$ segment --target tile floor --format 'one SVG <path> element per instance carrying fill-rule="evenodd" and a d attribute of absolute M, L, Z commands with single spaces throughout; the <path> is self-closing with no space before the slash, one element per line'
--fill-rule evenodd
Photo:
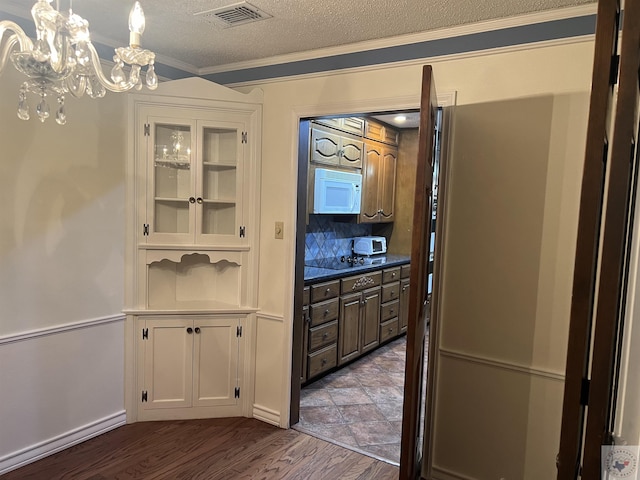
<path fill-rule="evenodd" d="M 303 388 L 301 392 L 300 413 L 300 422 L 292 428 L 395 464 L 399 464 L 406 347 L 406 337 L 403 336 L 345 367 Z"/>

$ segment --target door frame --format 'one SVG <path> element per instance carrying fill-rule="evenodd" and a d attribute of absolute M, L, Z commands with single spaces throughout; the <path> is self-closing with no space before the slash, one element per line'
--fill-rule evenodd
<path fill-rule="evenodd" d="M 305 146 L 300 143 L 300 122 L 305 119 L 324 116 L 363 115 L 379 112 L 405 110 L 416 110 L 420 108 L 420 94 L 418 91 L 415 95 L 324 104 L 296 107 L 289 112 L 293 135 L 291 148 L 292 156 L 291 168 L 295 173 L 297 181 L 296 197 L 294 201 L 298 207 L 295 212 L 293 224 L 295 229 L 293 254 L 289 257 L 291 262 L 289 271 L 293 274 L 292 283 L 292 296 L 285 300 L 290 305 L 292 322 L 287 331 L 286 344 L 290 353 L 287 357 L 285 377 L 288 378 L 288 388 L 284 393 L 287 397 L 284 401 L 287 406 L 286 417 L 289 428 L 299 421 L 300 381 L 300 353 L 302 349 L 302 299 L 304 283 L 304 233 L 306 229 L 306 211 L 307 191 L 306 186 L 307 164 L 300 165 L 299 159 L 305 157 Z M 457 91 L 447 91 L 437 94 L 437 105 L 444 109 L 442 121 L 443 129 L 454 124 L 451 120 L 456 102 Z M 448 144 L 453 132 L 448 132 L 447 141 L 442 143 L 442 155 L 450 151 Z M 442 204 L 446 195 L 445 190 L 440 197 Z M 438 348 L 439 342 L 437 338 L 434 348 Z M 441 221 L 444 224 L 445 218 L 444 212 Z"/>

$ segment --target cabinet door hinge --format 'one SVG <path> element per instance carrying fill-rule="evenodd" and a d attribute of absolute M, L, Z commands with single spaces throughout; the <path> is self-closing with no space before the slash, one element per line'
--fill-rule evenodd
<path fill-rule="evenodd" d="M 580 400 L 580 405 L 584 406 L 588 405 L 589 398 L 590 380 L 586 378 L 583 378 L 582 381 L 581 385 Z"/>
<path fill-rule="evenodd" d="M 148 400 L 148 398 L 147 391 L 142 391 L 141 402 L 147 402 Z"/>
<path fill-rule="evenodd" d="M 239 233 L 240 238 L 245 237 L 245 226 L 240 226 Z"/>
<path fill-rule="evenodd" d="M 143 328 L 142 331 L 142 339 L 148 339 L 148 328 Z"/>
<path fill-rule="evenodd" d="M 150 136 L 150 124 L 146 123 L 145 125 L 144 123 L 144 136 Z"/>
<path fill-rule="evenodd" d="M 248 144 L 248 132 L 242 132 L 241 139 L 242 137 L 242 143 L 246 144 L 247 142 Z"/>
<path fill-rule="evenodd" d="M 240 389 L 239 387 L 235 387 L 235 391 L 234 396 L 236 398 L 240 398 Z"/>
<path fill-rule="evenodd" d="M 145 224 L 147 223 L 143 224 L 143 236 L 148 236 L 149 234 L 149 224 Z"/>
<path fill-rule="evenodd" d="M 617 55 L 612 55 L 611 60 L 610 80 L 610 85 L 612 86 L 618 83 L 619 66 L 620 60 L 620 56 L 616 54 Z"/>
<path fill-rule="evenodd" d="M 242 326 L 237 326 L 237 335 L 235 336 L 239 337 L 242 337 Z"/>

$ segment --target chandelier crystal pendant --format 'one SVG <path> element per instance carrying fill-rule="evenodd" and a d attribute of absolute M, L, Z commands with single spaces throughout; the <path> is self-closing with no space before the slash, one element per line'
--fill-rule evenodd
<path fill-rule="evenodd" d="M 147 66 L 144 82 L 151 91 L 158 87 L 158 79 L 154 69 L 155 54 L 140 47 L 140 39 L 145 27 L 144 13 L 139 2 L 135 2 L 129 17 L 130 43 L 128 47 L 115 48 L 114 65 L 109 79 L 104 75 L 98 54 L 90 39 L 88 22 L 70 9 L 67 16 L 59 11 L 59 0 L 56 0 L 56 9 L 51 6 L 52 0 L 37 0 L 31 11 L 36 29 L 36 40 L 32 41 L 14 21 L 0 20 L 0 74 L 9 58 L 17 70 L 28 78 L 19 89 L 17 116 L 24 121 L 31 117 L 26 93 L 33 93 L 40 97 L 35 111 L 38 118 L 43 123 L 52 113 L 46 97 L 55 98 L 55 120 L 60 125 L 66 124 L 65 95 L 69 93 L 76 97 L 82 97 L 85 93 L 92 98 L 104 97 L 107 90 L 118 93 L 143 88 L 141 68 Z M 129 66 L 128 77 L 125 71 L 125 66 Z"/>

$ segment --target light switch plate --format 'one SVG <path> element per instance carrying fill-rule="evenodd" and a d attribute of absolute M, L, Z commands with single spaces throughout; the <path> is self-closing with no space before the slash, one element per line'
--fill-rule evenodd
<path fill-rule="evenodd" d="M 275 224 L 275 239 L 283 239 L 284 227 L 284 222 L 280 221 L 276 221 Z"/>

